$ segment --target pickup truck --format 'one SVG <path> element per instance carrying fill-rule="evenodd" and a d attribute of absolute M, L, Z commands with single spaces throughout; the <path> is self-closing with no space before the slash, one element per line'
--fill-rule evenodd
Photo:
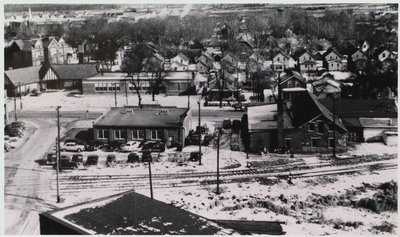
<path fill-rule="evenodd" d="M 60 149 L 62 151 L 73 151 L 80 152 L 84 150 L 85 148 L 85 146 L 74 142 L 68 142 L 64 144 L 61 144 Z"/>

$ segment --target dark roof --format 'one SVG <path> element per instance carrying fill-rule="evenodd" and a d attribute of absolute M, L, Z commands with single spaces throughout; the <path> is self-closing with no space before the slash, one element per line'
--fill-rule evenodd
<path fill-rule="evenodd" d="M 187 108 L 167 107 L 156 105 L 151 107 L 143 105 L 142 109 L 136 106 L 122 107 L 116 107 L 112 108 L 106 113 L 102 116 L 98 118 L 94 124 L 94 126 L 121 127 L 178 127 L 182 126 L 183 121 L 187 114 L 188 110 Z"/>
<path fill-rule="evenodd" d="M 287 71 L 280 79 L 280 84 L 281 84 L 292 78 L 294 78 L 305 84 L 306 84 L 306 80 L 305 78 L 301 76 L 301 74 L 296 71 Z"/>
<path fill-rule="evenodd" d="M 54 72 L 58 78 L 59 79 L 83 79 L 95 76 L 98 73 L 96 64 L 59 64 L 55 65 L 50 65 L 50 67 Z"/>
<path fill-rule="evenodd" d="M 188 61 L 189 61 L 189 58 L 185 55 L 183 53 L 179 53 L 177 56 L 181 57 L 183 60 Z"/>
<path fill-rule="evenodd" d="M 22 51 L 31 51 L 32 49 L 31 41 L 29 40 L 15 40 L 15 41 L 18 45 Z"/>
<path fill-rule="evenodd" d="M 223 43 L 219 40 L 215 38 L 213 38 L 207 45 L 207 47 L 222 47 L 223 45 Z"/>
<path fill-rule="evenodd" d="M 296 97 L 293 101 L 292 112 L 292 123 L 294 127 L 299 127 L 308 122 L 320 116 L 323 116 L 330 121 L 333 122 L 333 113 L 320 103 L 313 95 L 309 93 L 305 93 L 304 95 Z M 337 116 L 334 123 L 344 131 L 348 131 Z"/>
<path fill-rule="evenodd" d="M 184 210 L 134 192 L 134 191 L 127 192 L 96 200 L 86 203 L 68 207 L 46 214 L 59 223 L 61 222 L 64 226 L 72 226 L 87 234 L 114 235 L 212 235 L 217 235 L 240 234 L 230 228 Z"/>
<path fill-rule="evenodd" d="M 293 54 L 293 57 L 296 61 L 303 53 L 307 52 L 307 50 L 303 48 L 299 48 L 295 50 Z"/>
<path fill-rule="evenodd" d="M 341 59 L 342 57 L 342 56 L 335 48 L 331 47 L 323 54 L 324 59 L 329 53 L 333 52 L 339 56 Z"/>
<path fill-rule="evenodd" d="M 376 118 L 397 118 L 397 107 L 393 99 L 385 99 L 375 100 L 367 99 L 369 100 L 346 99 L 341 99 L 337 100 L 335 106 L 337 115 L 342 118 L 357 118 L 361 117 Z M 333 103 L 332 99 L 327 98 L 319 100 L 322 104 L 328 108 L 333 109 Z"/>
<path fill-rule="evenodd" d="M 33 83 L 40 82 L 40 77 L 39 72 L 42 66 L 41 65 L 39 66 L 34 66 L 22 68 L 11 70 L 4 71 L 5 77 L 9 79 L 14 86 L 18 86 L 19 82 L 22 85 L 32 84 Z"/>

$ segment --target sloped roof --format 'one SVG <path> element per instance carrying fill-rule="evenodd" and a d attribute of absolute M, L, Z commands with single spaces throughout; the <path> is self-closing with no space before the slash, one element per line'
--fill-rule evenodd
<path fill-rule="evenodd" d="M 177 56 L 181 57 L 183 60 L 188 61 L 189 61 L 189 58 L 185 55 L 183 53 L 179 53 Z"/>
<path fill-rule="evenodd" d="M 182 125 L 183 120 L 187 114 L 188 108 L 166 107 L 167 106 L 143 107 L 142 109 L 136 106 L 131 106 L 127 107 L 118 107 L 112 108 L 95 122 L 94 126 L 121 127 L 178 127 Z M 166 110 L 169 112 L 165 114 L 159 112 L 162 110 Z M 125 111 L 130 110 L 127 112 Z"/>
<path fill-rule="evenodd" d="M 340 117 L 347 118 L 357 118 L 361 117 L 378 118 L 397 118 L 397 107 L 393 99 L 382 99 L 378 100 L 370 99 L 366 100 L 354 99 L 342 99 L 336 100 L 336 104 L 335 106 L 336 110 L 336 114 Z M 328 108 L 333 109 L 333 103 L 332 99 L 327 98 L 319 100 L 322 104 Z"/>
<path fill-rule="evenodd" d="M 4 71 L 5 77 L 7 77 L 11 82 L 14 86 L 18 86 L 18 84 L 23 85 L 31 84 L 33 83 L 40 82 L 40 75 L 39 73 L 42 66 L 38 66 L 34 66 L 22 68 L 11 70 Z"/>
<path fill-rule="evenodd" d="M 133 191 L 129 191 L 104 198 L 57 210 L 49 213 L 45 213 L 46 216 L 67 227 L 72 226 L 81 232 L 86 234 L 109 235 L 213 235 L 241 234 L 239 232 L 197 215 L 154 199 L 144 196 Z"/>
<path fill-rule="evenodd" d="M 22 51 L 31 51 L 32 49 L 31 41 L 29 40 L 24 40 L 18 39 L 20 40 L 14 40 L 18 45 Z"/>
<path fill-rule="evenodd" d="M 222 47 L 223 45 L 223 43 L 219 40 L 215 38 L 213 38 L 207 45 L 207 47 Z"/>
<path fill-rule="evenodd" d="M 95 76 L 98 73 L 96 64 L 58 64 L 56 65 L 50 65 L 50 66 L 56 75 L 58 79 L 84 79 Z"/>
<path fill-rule="evenodd" d="M 344 58 L 342 56 L 335 48 L 331 47 L 323 54 L 324 59 L 328 54 L 331 54 L 329 53 L 333 52 L 337 55 L 338 55 L 340 59 Z"/>
<path fill-rule="evenodd" d="M 280 82 L 281 80 L 280 84 L 281 84 L 292 78 L 295 78 L 301 82 L 305 84 L 306 84 L 306 80 L 301 74 L 296 71 L 290 71 L 286 72 L 283 76 L 281 76 Z"/>
<path fill-rule="evenodd" d="M 333 113 L 329 110 L 318 101 L 317 101 L 315 97 L 309 93 L 307 93 L 303 96 L 299 96 L 293 101 L 292 114 L 292 122 L 294 127 L 298 127 L 320 116 L 323 116 L 330 121 L 333 122 Z M 344 131 L 348 131 L 336 115 L 335 124 L 339 127 Z"/>

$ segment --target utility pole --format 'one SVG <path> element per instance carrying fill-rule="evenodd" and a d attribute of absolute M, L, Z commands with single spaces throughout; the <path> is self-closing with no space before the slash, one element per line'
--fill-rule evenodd
<path fill-rule="evenodd" d="M 188 82 L 187 93 L 188 97 L 187 100 L 188 98 L 187 103 L 187 108 L 190 108 L 190 82 L 188 77 Z"/>
<path fill-rule="evenodd" d="M 14 87 L 14 97 L 13 95 L 14 103 L 14 118 L 16 122 L 17 120 L 17 112 L 16 97 L 16 87 Z"/>
<path fill-rule="evenodd" d="M 115 107 L 117 107 L 117 96 L 116 83 L 114 83 L 114 93 Z"/>
<path fill-rule="evenodd" d="M 55 146 L 56 150 L 56 181 L 57 201 L 55 202 L 59 203 L 60 202 L 59 187 L 59 163 L 58 146 L 58 139 L 56 136 L 56 142 Z"/>
<path fill-rule="evenodd" d="M 18 83 L 20 96 L 20 109 L 22 110 L 23 107 L 22 102 L 22 96 L 21 85 L 22 84 Z"/>
<path fill-rule="evenodd" d="M 198 103 L 198 125 L 199 141 L 199 165 L 202 165 L 201 162 L 202 155 L 201 150 L 201 107 L 200 109 L 201 104 L 199 100 L 197 103 Z"/>
<path fill-rule="evenodd" d="M 152 157 L 151 157 L 148 163 L 149 169 L 149 173 L 150 189 L 151 199 L 155 199 L 153 197 L 153 192 L 152 181 L 151 166 Z"/>
<path fill-rule="evenodd" d="M 333 93 L 333 158 L 336 158 L 336 131 L 335 129 L 336 125 L 335 127 L 336 112 L 335 103 L 336 105 L 335 93 Z"/>
<path fill-rule="evenodd" d="M 218 196 L 220 194 L 219 185 L 220 182 L 219 177 L 219 152 L 220 140 L 220 136 L 221 130 L 219 127 L 217 131 L 218 132 L 217 145 L 217 188 L 216 192 Z"/>
<path fill-rule="evenodd" d="M 125 81 L 125 92 L 126 102 L 126 106 L 128 106 L 128 84 L 126 78 Z"/>
<path fill-rule="evenodd" d="M 62 106 L 57 106 L 56 110 L 57 112 L 57 144 L 56 142 L 57 149 L 56 147 L 57 155 L 56 169 L 57 177 L 57 203 L 61 202 L 60 201 L 59 188 L 59 178 L 60 160 L 60 115 L 59 111 L 61 107 Z"/>

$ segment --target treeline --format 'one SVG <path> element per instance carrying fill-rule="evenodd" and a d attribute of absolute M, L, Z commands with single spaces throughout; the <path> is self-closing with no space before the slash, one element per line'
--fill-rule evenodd
<path fill-rule="evenodd" d="M 30 5 L 24 4 L 5 4 L 4 7 L 4 11 L 5 13 L 12 12 L 28 12 L 29 7 L 30 7 L 32 12 L 38 11 L 42 12 L 51 11 L 72 11 L 89 10 L 112 9 L 116 9 L 121 7 L 115 4 L 28 4 Z"/>

